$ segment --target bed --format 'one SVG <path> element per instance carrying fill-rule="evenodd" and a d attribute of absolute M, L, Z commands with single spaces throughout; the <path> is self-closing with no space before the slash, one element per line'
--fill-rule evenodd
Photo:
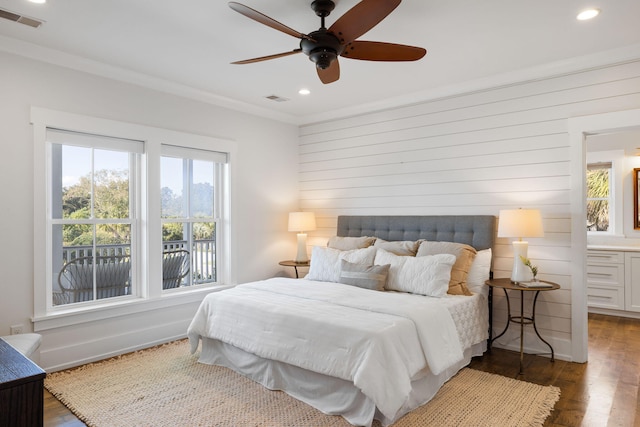
<path fill-rule="evenodd" d="M 495 216 L 338 216 L 337 234 L 329 243 L 330 248 L 313 247 L 309 274 L 303 279 L 277 278 L 239 285 L 234 288 L 208 295 L 203 301 L 187 331 L 193 353 L 202 344 L 199 362 L 228 367 L 273 390 L 282 390 L 328 414 L 340 415 L 353 425 L 371 426 L 376 419 L 385 427 L 434 397 L 441 386 L 476 356 L 486 352 L 489 326 L 486 280 L 489 276 L 495 231 Z M 473 248 L 474 254 L 465 272 L 466 290 L 457 295 L 450 295 L 454 271 L 460 257 L 440 252 L 438 245 Z M 382 282 L 386 292 L 372 291 Z M 363 244 L 355 249 L 339 245 Z M 401 251 L 414 244 L 407 254 Z"/>

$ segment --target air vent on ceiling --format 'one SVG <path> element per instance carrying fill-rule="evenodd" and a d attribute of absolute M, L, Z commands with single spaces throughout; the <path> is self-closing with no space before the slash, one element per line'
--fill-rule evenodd
<path fill-rule="evenodd" d="M 43 21 L 21 15 L 2 9 L 0 9 L 0 18 L 6 19 L 15 22 L 19 23 L 35 28 L 37 28 L 43 24 Z"/>
<path fill-rule="evenodd" d="M 289 101 L 289 99 L 275 95 L 269 95 L 271 96 L 266 96 L 267 99 L 278 102 L 284 102 Z"/>

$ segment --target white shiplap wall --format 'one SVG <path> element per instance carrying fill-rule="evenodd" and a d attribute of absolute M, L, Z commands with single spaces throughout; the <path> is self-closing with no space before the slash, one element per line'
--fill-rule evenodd
<path fill-rule="evenodd" d="M 560 283 L 562 290 L 541 294 L 538 302 L 537 323 L 541 334 L 551 342 L 560 358 L 571 359 L 571 287 L 584 285 L 572 283 L 570 268 L 571 252 L 571 191 L 570 144 L 567 129 L 567 118 L 640 107 L 640 61 L 632 61 L 424 102 L 325 123 L 308 124 L 301 127 L 299 177 L 302 209 L 316 212 L 319 230 L 310 234 L 309 244 L 322 244 L 335 233 L 336 217 L 342 214 L 410 214 L 427 215 L 450 214 L 497 214 L 501 208 L 539 208 L 542 212 L 545 231 L 545 238 L 529 239 L 529 256 L 539 267 L 541 278 Z M 496 277 L 508 277 L 513 263 L 510 239 L 498 239 L 494 249 L 493 271 Z M 502 296 L 496 292 L 495 330 L 505 325 L 506 305 Z M 516 349 L 519 334 L 513 326 L 505 339 L 498 344 Z M 525 340 L 525 347 L 536 352 L 544 349 L 530 331 Z M 519 309 L 519 299 L 512 298 L 512 306 Z"/>

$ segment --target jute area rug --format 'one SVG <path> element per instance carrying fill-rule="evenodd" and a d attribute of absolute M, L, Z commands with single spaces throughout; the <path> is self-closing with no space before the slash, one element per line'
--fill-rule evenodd
<path fill-rule="evenodd" d="M 225 368 L 197 363 L 198 354 L 190 355 L 187 341 L 183 340 L 73 369 L 49 374 L 45 381 L 45 387 L 89 426 L 104 427 L 144 426 L 158 427 L 225 426 L 298 427 L 351 426 L 342 417 L 326 415 L 280 391 L 272 391 Z M 559 398 L 560 390 L 555 387 L 538 385 L 466 368 L 447 382 L 432 401 L 408 414 L 395 423 L 393 427 L 452 426 L 494 427 L 521 426 L 542 426 Z"/>

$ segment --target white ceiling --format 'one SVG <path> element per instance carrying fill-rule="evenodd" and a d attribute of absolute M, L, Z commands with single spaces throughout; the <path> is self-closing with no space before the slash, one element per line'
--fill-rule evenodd
<path fill-rule="evenodd" d="M 41 6 L 24 0 L 0 0 L 0 8 L 46 21 L 38 30 L 0 18 L 0 49 L 64 65 L 297 123 L 326 119 L 342 114 L 373 110 L 380 105 L 429 98 L 463 88 L 474 89 L 493 82 L 504 82 L 584 65 L 596 61 L 615 61 L 640 57 L 640 0 L 484 0 L 406 0 L 382 22 L 359 39 L 391 42 L 425 47 L 428 53 L 421 61 L 406 63 L 385 63 L 340 59 L 341 77 L 338 82 L 324 86 L 318 79 L 313 64 L 302 54 L 246 65 L 230 65 L 233 61 L 289 51 L 298 47 L 299 40 L 258 23 L 232 11 L 224 0 L 50 0 Z M 317 30 L 321 21 L 309 7 L 311 0 L 239 0 L 245 4 L 303 33 Z M 327 19 L 327 27 L 359 1 L 338 0 L 334 11 Z M 592 21 L 576 21 L 578 11 L 594 6 L 602 9 L 601 15 Z M 271 95 L 289 98 L 288 102 L 275 102 L 264 98 Z M 297 95 L 302 87 L 312 90 L 309 96 Z"/>

